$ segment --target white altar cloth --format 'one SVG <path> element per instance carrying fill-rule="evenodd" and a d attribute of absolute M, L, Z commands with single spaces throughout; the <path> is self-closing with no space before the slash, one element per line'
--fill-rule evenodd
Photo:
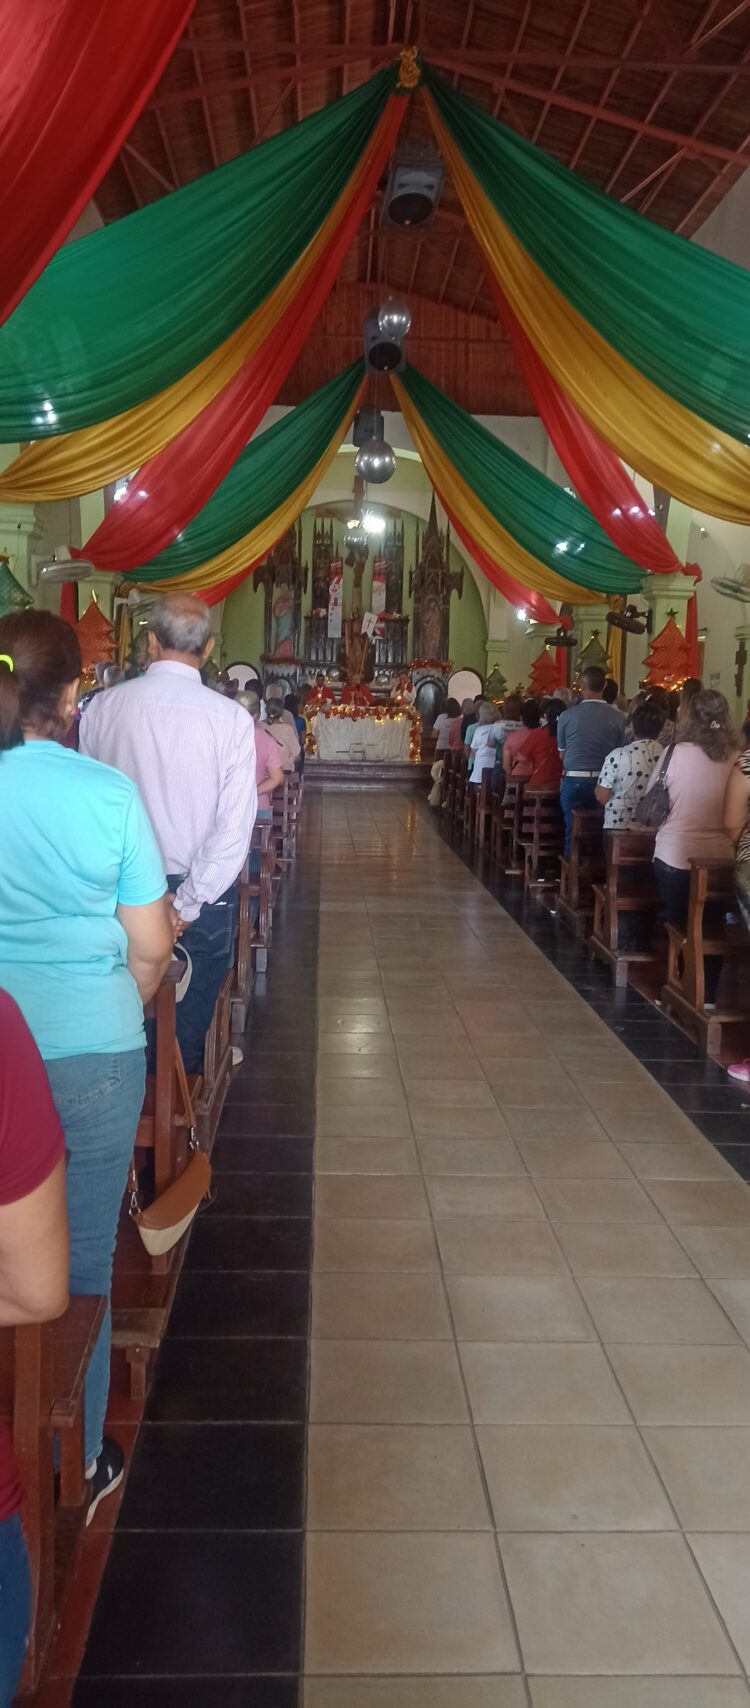
<path fill-rule="evenodd" d="M 311 726 L 317 745 L 317 756 L 323 762 L 407 762 L 410 757 L 410 741 L 411 721 L 406 715 L 395 718 L 384 717 L 378 720 L 375 715 L 360 715 L 357 719 L 340 715 L 329 716 L 319 713 L 313 717 Z"/>

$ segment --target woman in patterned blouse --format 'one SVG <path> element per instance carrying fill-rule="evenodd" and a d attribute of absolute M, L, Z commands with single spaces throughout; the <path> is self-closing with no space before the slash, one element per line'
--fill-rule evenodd
<path fill-rule="evenodd" d="M 604 829 L 631 829 L 637 824 L 636 807 L 647 791 L 653 770 L 663 752 L 661 736 L 665 719 L 664 707 L 660 700 L 647 698 L 632 711 L 633 738 L 627 745 L 614 749 L 604 761 L 595 792 L 597 800 L 604 806 Z"/>

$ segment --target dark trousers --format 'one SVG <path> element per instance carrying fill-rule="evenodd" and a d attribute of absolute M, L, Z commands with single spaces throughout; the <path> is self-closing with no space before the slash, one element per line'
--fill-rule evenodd
<path fill-rule="evenodd" d="M 176 1030 L 187 1074 L 202 1073 L 205 1037 L 209 1029 L 218 992 L 225 973 L 232 962 L 237 908 L 236 890 L 232 887 L 214 903 L 203 905 L 198 919 L 188 925 L 176 944 L 176 958 L 184 960 L 183 949 L 190 958 L 191 972 L 187 991 L 176 1007 Z M 148 1068 L 153 1072 L 154 1058 L 154 1024 L 147 1023 Z M 167 883 L 171 893 L 175 893 L 183 879 L 181 875 L 167 874 Z"/>
<path fill-rule="evenodd" d="M 661 899 L 666 922 L 683 929 L 687 922 L 689 898 L 690 871 L 672 867 L 654 857 L 654 872 Z M 704 961 L 705 987 L 705 1002 L 715 1004 L 723 959 L 715 956 L 705 956 Z M 723 916 L 723 904 L 720 900 L 706 903 L 704 914 L 704 921 L 709 930 L 721 924 Z"/>
<path fill-rule="evenodd" d="M 572 815 L 575 810 L 592 808 L 597 805 L 595 793 L 596 778 L 576 777 L 563 776 L 560 786 L 560 804 L 565 826 L 564 847 L 565 856 L 569 853 L 572 828 Z"/>

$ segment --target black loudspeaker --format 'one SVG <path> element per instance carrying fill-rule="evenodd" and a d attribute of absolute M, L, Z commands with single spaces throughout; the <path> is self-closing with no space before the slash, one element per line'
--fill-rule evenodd
<path fill-rule="evenodd" d="M 374 311 L 366 317 L 363 325 L 365 366 L 368 372 L 387 373 L 402 371 L 406 366 L 406 359 L 401 345 L 392 338 L 383 335 L 379 329 L 378 312 Z"/>
<path fill-rule="evenodd" d="M 360 447 L 367 441 L 372 440 L 382 441 L 384 437 L 384 417 L 381 411 L 371 406 L 365 406 L 357 411 L 354 418 L 352 430 L 352 440 L 355 446 Z"/>

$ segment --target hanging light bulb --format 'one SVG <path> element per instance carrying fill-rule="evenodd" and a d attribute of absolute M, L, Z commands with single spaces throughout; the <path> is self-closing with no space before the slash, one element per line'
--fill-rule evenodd
<path fill-rule="evenodd" d="M 368 484 L 382 484 L 391 479 L 396 469 L 396 459 L 392 447 L 383 440 L 368 440 L 359 449 L 355 462 L 355 468 L 358 475 Z"/>
<path fill-rule="evenodd" d="M 399 344 L 409 333 L 412 322 L 411 312 L 406 304 L 391 296 L 386 301 L 378 310 L 378 329 L 383 336 Z"/>

